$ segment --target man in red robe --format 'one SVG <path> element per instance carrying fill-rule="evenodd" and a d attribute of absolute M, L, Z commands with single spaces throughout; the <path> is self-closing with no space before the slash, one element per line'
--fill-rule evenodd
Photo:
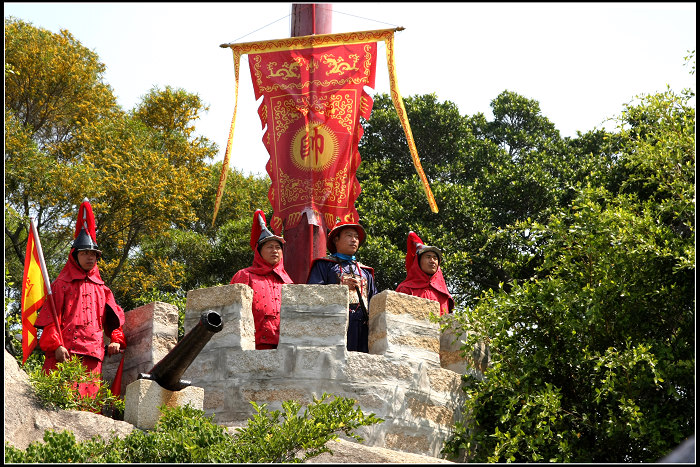
<path fill-rule="evenodd" d="M 241 283 L 250 286 L 253 290 L 253 299 L 252 310 L 255 326 L 255 346 L 257 350 L 266 349 L 276 349 L 279 341 L 281 294 L 282 285 L 294 283 L 291 279 L 284 268 L 283 255 L 283 246 L 285 241 L 282 237 L 276 236 L 267 228 L 264 214 L 262 210 L 257 210 L 254 214 L 251 232 L 250 247 L 255 252 L 252 266 L 238 271 L 231 280 L 230 284 Z"/>
<path fill-rule="evenodd" d="M 440 304 L 440 315 L 451 313 L 454 307 L 454 301 L 447 289 L 440 265 L 442 261 L 442 253 L 437 247 L 424 245 L 419 236 L 413 232 L 409 232 L 407 243 L 406 267 L 407 273 L 406 279 L 398 285 L 396 291 L 407 294 L 436 301 Z"/>
<path fill-rule="evenodd" d="M 107 355 L 113 355 L 119 353 L 127 347 L 122 327 L 125 320 L 124 312 L 116 302 L 112 292 L 101 279 L 97 263 L 102 253 L 98 248 L 95 238 L 95 227 L 93 214 L 89 201 L 85 200 L 80 206 L 74 241 L 66 264 L 51 286 L 54 304 L 61 331 L 60 336 L 53 318 L 49 304 L 42 306 L 35 326 L 44 328 L 39 343 L 46 356 L 43 368 L 47 374 L 57 368 L 57 363 L 66 361 L 75 355 L 80 357 L 83 365 L 96 375 L 101 375 L 102 363 L 105 355 L 104 332 L 110 337 L 110 343 L 107 347 Z M 77 387 L 81 395 L 94 397 L 98 390 L 97 384 L 81 384 Z"/>

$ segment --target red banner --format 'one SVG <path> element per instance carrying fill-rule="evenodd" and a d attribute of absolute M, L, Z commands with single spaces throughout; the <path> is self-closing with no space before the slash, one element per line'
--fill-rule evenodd
<path fill-rule="evenodd" d="M 272 181 L 269 198 L 275 210 L 270 225 L 278 235 L 283 226 L 293 227 L 305 212 L 310 223 L 320 225 L 324 219 L 327 227 L 334 225 L 337 217 L 347 221 L 358 221 L 354 203 L 361 190 L 354 174 L 361 160 L 356 147 L 364 131 L 359 124 L 359 116 L 369 118 L 373 101 L 363 90 L 364 86 L 374 87 L 376 41 L 385 42 L 391 96 L 406 137 L 413 164 L 421 180 L 431 210 L 437 214 L 438 208 L 421 164 L 397 83 L 393 41 L 397 28 L 334 34 L 321 34 L 258 42 L 221 44 L 233 51 L 236 101 L 217 191 L 212 222 L 213 227 L 221 203 L 229 168 L 237 108 L 240 57 L 248 54 L 256 97 L 264 96 L 259 112 L 263 127 L 268 126 L 263 138 L 271 158 L 266 167 Z"/>
<path fill-rule="evenodd" d="M 373 42 L 314 47 L 249 54 L 249 60 L 256 100 L 263 96 L 259 114 L 263 127 L 268 126 L 262 139 L 271 157 L 266 167 L 272 182 L 268 196 L 275 212 L 269 224 L 278 235 L 284 227 L 294 227 L 305 211 L 309 220 L 320 225 L 320 216 L 324 217 L 327 225 L 334 225 L 336 218 L 358 222 L 358 215 L 353 204 L 360 193 L 360 187 L 355 175 L 361 160 L 357 145 L 363 134 L 360 117 L 368 119 L 372 108 L 372 100 L 363 87 L 374 87 L 377 45 Z"/>

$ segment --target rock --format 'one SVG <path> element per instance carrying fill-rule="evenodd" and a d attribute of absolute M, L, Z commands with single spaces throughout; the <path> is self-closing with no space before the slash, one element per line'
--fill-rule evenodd
<path fill-rule="evenodd" d="M 453 463 L 449 461 L 428 456 L 398 451 L 394 451 L 386 448 L 365 446 L 352 441 L 340 439 L 329 441 L 327 445 L 334 454 L 324 453 L 316 457 L 307 460 L 306 463 L 320 463 L 324 464 L 345 463 L 361 464 L 376 463 L 406 463 L 417 464 L 440 463 Z"/>
<path fill-rule="evenodd" d="M 44 431 L 49 429 L 59 432 L 65 430 L 69 430 L 73 432 L 77 441 L 87 440 L 98 434 L 105 438 L 113 434 L 123 438 L 135 429 L 133 425 L 90 412 L 67 410 L 51 410 L 43 408 L 36 399 L 27 374 L 18 364 L 16 360 L 5 350 L 5 396 L 4 401 L 5 419 L 5 442 L 19 449 L 25 449 L 34 441 L 43 441 Z"/>

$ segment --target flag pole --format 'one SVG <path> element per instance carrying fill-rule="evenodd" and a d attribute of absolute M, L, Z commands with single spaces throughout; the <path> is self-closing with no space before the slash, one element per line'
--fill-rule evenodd
<path fill-rule="evenodd" d="M 40 265 L 47 295 L 47 300 L 49 304 L 49 308 L 55 325 L 57 329 L 59 338 L 60 346 L 65 347 L 63 341 L 62 332 L 56 311 L 52 293 L 51 284 L 45 262 L 40 240 L 33 217 L 30 221 L 32 232 L 35 240 L 35 244 L 40 262 Z"/>
<path fill-rule="evenodd" d="M 300 221 L 295 227 L 284 227 L 284 237 L 288 243 L 286 251 L 294 251 L 299 253 L 284 255 L 283 261 L 285 269 L 294 283 L 301 284 L 306 283 L 313 259 L 326 256 L 326 230 L 330 226 L 326 226 L 322 214 L 314 221 L 311 210 L 302 214 Z M 322 34 L 330 34 L 332 30 L 332 4 L 308 4 L 292 3 L 291 37 L 295 37 Z"/>

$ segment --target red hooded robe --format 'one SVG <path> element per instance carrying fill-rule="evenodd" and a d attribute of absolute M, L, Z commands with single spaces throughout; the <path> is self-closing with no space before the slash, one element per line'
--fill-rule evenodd
<path fill-rule="evenodd" d="M 230 284 L 241 283 L 250 286 L 253 290 L 253 297 L 252 310 L 255 326 L 255 338 L 256 348 L 274 348 L 278 345 L 279 339 L 281 295 L 281 288 L 283 284 L 293 284 L 292 280 L 284 268 L 283 259 L 273 266 L 263 259 L 257 248 L 253 248 L 254 254 L 253 265 L 247 268 L 238 271 L 231 280 Z"/>
<path fill-rule="evenodd" d="M 407 276 L 405 280 L 398 285 L 396 291 L 402 293 L 436 301 L 440 304 L 440 315 L 450 313 L 454 307 L 454 301 L 450 293 L 448 292 L 441 268 L 439 266 L 436 273 L 431 276 L 425 273 L 420 267 L 419 260 L 420 256 L 415 253 L 415 246 L 412 253 L 410 245 L 407 254 Z M 416 234 L 417 243 L 422 243 Z"/>
<path fill-rule="evenodd" d="M 95 373 L 101 373 L 101 366 L 105 354 L 104 329 L 113 342 L 120 343 L 122 350 L 127 346 L 122 328 L 125 321 L 124 311 L 116 302 L 111 291 L 101 278 L 97 264 L 88 273 L 79 266 L 71 253 L 67 262 L 51 287 L 56 311 L 61 328 L 64 345 L 71 355 L 77 354 L 82 357 L 83 364 Z M 56 367 L 57 362 L 54 353 L 61 343 L 48 305 L 44 305 L 40 312 L 35 325 L 44 328 L 39 343 L 41 348 L 46 354 L 44 369 L 47 373 Z"/>

